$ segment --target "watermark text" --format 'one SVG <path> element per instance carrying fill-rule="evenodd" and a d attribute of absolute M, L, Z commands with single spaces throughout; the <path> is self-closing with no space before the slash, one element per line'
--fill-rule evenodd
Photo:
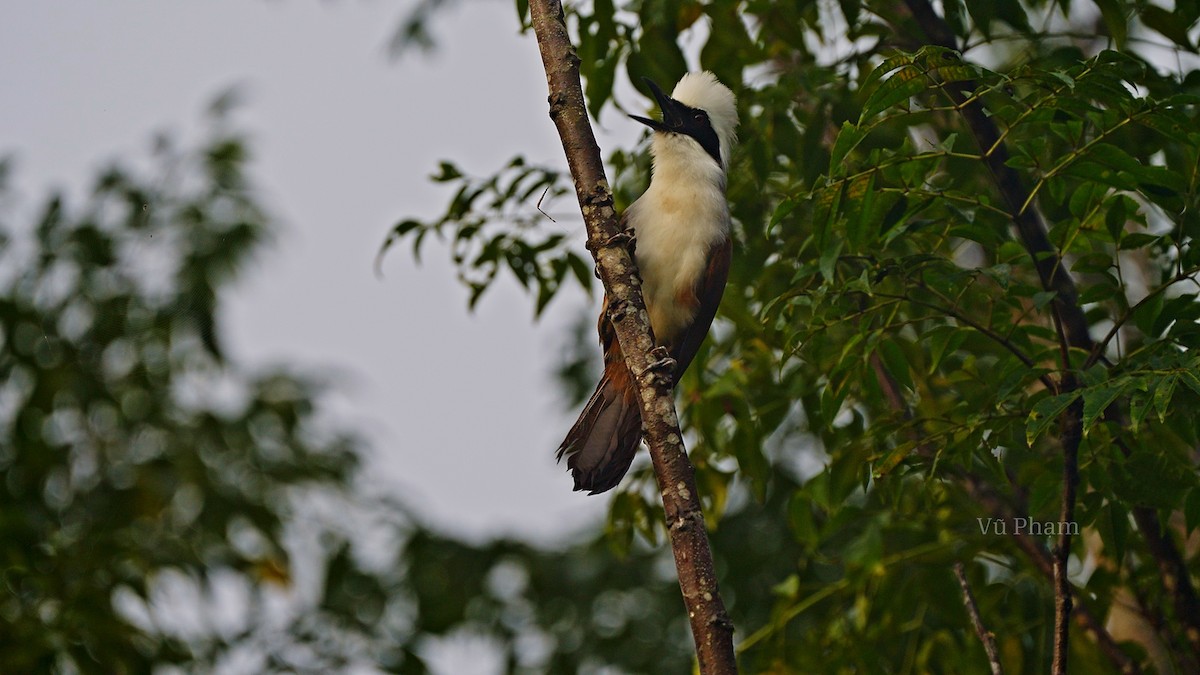
<path fill-rule="evenodd" d="M 1069 521 L 1040 521 L 1030 518 L 1020 517 L 1009 520 L 998 518 L 988 518 L 978 517 L 977 521 L 982 535 L 997 535 L 1004 536 L 1009 534 L 1035 536 L 1055 536 L 1064 535 L 1077 536 L 1079 532 L 1078 522 Z"/>

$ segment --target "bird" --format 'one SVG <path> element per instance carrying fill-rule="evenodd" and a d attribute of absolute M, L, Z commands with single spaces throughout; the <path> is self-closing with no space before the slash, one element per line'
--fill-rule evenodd
<path fill-rule="evenodd" d="M 648 189 L 621 214 L 622 229 L 633 236 L 633 252 L 642 282 L 643 295 L 656 347 L 675 361 L 672 386 L 688 367 L 708 332 L 724 292 L 732 251 L 730 211 L 726 196 L 728 162 L 736 137 L 738 117 L 735 95 L 709 71 L 685 73 L 668 97 L 652 80 L 644 79 L 662 112 L 662 121 L 630 114 L 631 118 L 651 129 L 652 174 Z M 642 421 L 636 385 L 624 359 L 608 314 L 609 299 L 606 295 L 598 323 L 604 369 L 598 385 L 556 453 L 559 462 L 566 456 L 576 490 L 598 495 L 618 485 L 630 467 L 642 440 Z"/>

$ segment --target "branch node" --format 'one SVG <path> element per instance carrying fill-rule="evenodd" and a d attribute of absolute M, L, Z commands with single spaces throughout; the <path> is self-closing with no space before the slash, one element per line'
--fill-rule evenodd
<path fill-rule="evenodd" d="M 702 526 L 703 522 L 703 515 L 695 511 L 684 514 L 680 514 L 672 520 L 669 529 L 676 532 L 681 531 L 685 531 L 694 529 L 698 523 Z"/>
<path fill-rule="evenodd" d="M 567 95 L 562 92 L 553 92 L 547 98 L 549 105 L 549 116 L 553 119 L 557 119 L 568 107 L 569 103 Z"/>

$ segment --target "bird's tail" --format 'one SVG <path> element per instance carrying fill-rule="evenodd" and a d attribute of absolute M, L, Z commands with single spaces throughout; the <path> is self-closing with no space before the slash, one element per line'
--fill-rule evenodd
<path fill-rule="evenodd" d="M 624 361 L 617 359 L 606 364 L 605 372 L 580 416 L 558 449 L 558 460 L 566 456 L 575 482 L 575 490 L 587 490 L 591 494 L 598 494 L 615 487 L 627 472 L 638 449 L 642 433 L 642 422 L 635 389 Z"/>

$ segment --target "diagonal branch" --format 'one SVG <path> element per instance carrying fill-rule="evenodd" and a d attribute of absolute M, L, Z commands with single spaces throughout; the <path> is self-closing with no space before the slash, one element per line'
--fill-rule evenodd
<path fill-rule="evenodd" d="M 970 588 L 963 563 L 959 562 L 953 568 L 958 579 L 963 596 L 964 605 L 967 610 L 975 630 L 983 645 L 988 659 L 992 675 L 1004 675 L 1000 661 L 994 634 L 987 630 L 984 624 L 977 604 Z"/>
<path fill-rule="evenodd" d="M 570 168 L 588 234 L 588 247 L 592 252 L 609 301 L 609 315 L 626 362 L 637 385 L 645 434 L 659 486 L 678 576 L 697 651 L 701 675 L 731 675 L 738 672 L 732 642 L 733 627 L 719 593 L 693 469 L 685 450 L 674 405 L 672 381 L 651 369 L 653 342 L 635 263 L 621 234 L 597 143 L 588 119 L 579 76 L 579 61 L 563 20 L 563 9 L 560 0 L 534 0 L 530 2 L 531 18 L 547 77 L 551 118 L 556 124 Z"/>

